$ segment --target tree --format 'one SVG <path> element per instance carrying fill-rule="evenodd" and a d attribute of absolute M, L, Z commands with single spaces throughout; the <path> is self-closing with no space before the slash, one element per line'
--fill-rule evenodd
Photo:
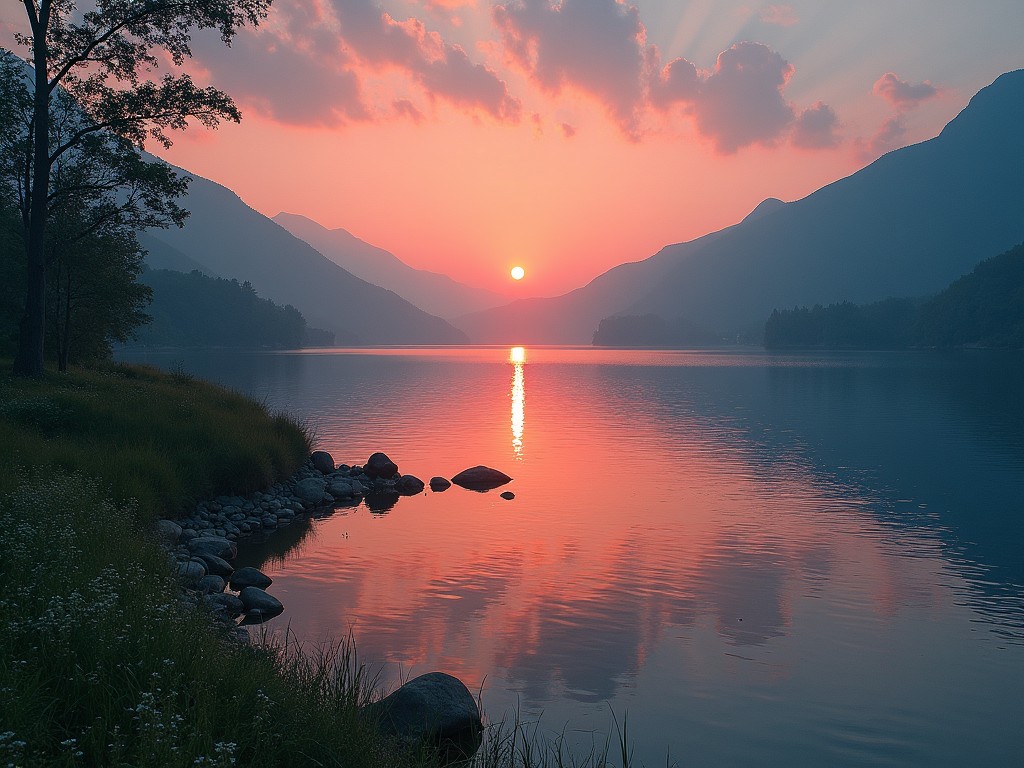
<path fill-rule="evenodd" d="M 227 45 L 244 24 L 256 25 L 267 16 L 269 0 L 96 0 L 94 9 L 79 13 L 75 0 L 23 0 L 32 34 L 16 38 L 31 51 L 31 117 L 24 143 L 24 161 L 17 174 L 27 259 L 27 289 L 14 370 L 17 375 L 33 376 L 42 374 L 46 310 L 46 230 L 51 208 L 64 199 L 98 190 L 95 180 L 81 177 L 64 188 L 55 184 L 54 168 L 66 160 L 70 168 L 97 170 L 96 155 L 109 160 L 126 160 L 129 149 L 143 147 L 149 138 L 169 148 L 169 131 L 184 129 L 192 119 L 211 129 L 225 119 L 238 122 L 240 114 L 229 96 L 213 87 L 199 88 L 187 74 L 165 74 L 157 81 L 148 78 L 166 57 L 179 68 L 190 55 L 191 32 L 198 29 L 216 29 Z M 137 196 L 138 207 L 174 217 L 159 183 Z M 127 179 L 116 172 L 105 177 L 106 202 L 116 199 L 117 181 Z M 115 162 L 104 170 L 131 167 Z"/>

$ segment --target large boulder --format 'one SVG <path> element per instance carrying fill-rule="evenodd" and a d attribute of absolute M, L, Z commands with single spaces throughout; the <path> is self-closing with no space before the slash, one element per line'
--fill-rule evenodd
<path fill-rule="evenodd" d="M 226 578 L 231 575 L 234 569 L 227 561 L 220 557 L 209 553 L 199 553 L 198 556 L 205 564 L 207 573 Z"/>
<path fill-rule="evenodd" d="M 231 560 L 235 558 L 237 554 L 237 545 L 233 542 L 223 537 L 215 536 L 200 536 L 189 541 L 187 545 L 190 552 L 194 555 L 201 556 L 207 554 L 227 560 Z"/>
<path fill-rule="evenodd" d="M 481 465 L 460 472 L 452 478 L 452 483 L 471 490 L 488 490 L 511 482 L 512 478 L 498 470 Z"/>
<path fill-rule="evenodd" d="M 310 505 L 315 505 L 320 503 L 323 498 L 326 486 L 326 482 L 323 478 L 312 477 L 301 480 L 296 484 L 294 490 L 295 495 L 305 504 Z"/>
<path fill-rule="evenodd" d="M 331 454 L 325 451 L 316 451 L 311 454 L 310 458 L 314 468 L 315 469 L 325 475 L 329 474 L 335 471 L 335 465 L 334 460 Z"/>
<path fill-rule="evenodd" d="M 241 601 L 237 596 L 226 593 L 211 593 L 206 595 L 203 599 L 209 610 L 215 614 L 230 617 L 234 617 L 243 613 L 244 607 Z"/>
<path fill-rule="evenodd" d="M 259 570 L 251 566 L 247 566 L 237 570 L 231 575 L 230 582 L 231 588 L 237 591 L 241 591 L 247 587 L 256 587 L 264 590 L 273 583 L 272 578 L 266 575 Z"/>
<path fill-rule="evenodd" d="M 161 519 L 156 522 L 155 527 L 155 531 L 158 538 L 161 542 L 167 545 L 172 546 L 177 543 L 182 533 L 182 527 L 174 521 L 166 519 Z"/>
<path fill-rule="evenodd" d="M 422 480 L 412 475 L 404 475 L 399 480 L 397 487 L 400 494 L 409 496 L 418 494 L 423 491 L 425 486 Z"/>
<path fill-rule="evenodd" d="M 369 458 L 365 464 L 363 469 L 366 475 L 372 478 L 378 478 L 387 479 L 393 477 L 398 471 L 398 466 L 385 454 L 381 452 L 375 452 Z"/>
<path fill-rule="evenodd" d="M 327 492 L 336 499 L 341 499 L 350 498 L 356 495 L 354 491 L 352 483 L 347 479 L 331 479 L 327 487 Z"/>
<path fill-rule="evenodd" d="M 457 678 L 442 672 L 432 672 L 413 679 L 382 700 L 368 707 L 368 714 L 376 719 L 381 733 L 388 737 L 395 738 L 415 752 L 421 752 L 426 748 L 436 749 L 444 763 L 469 759 L 476 751 L 481 743 L 482 723 L 478 705 L 467 687 Z"/>
<path fill-rule="evenodd" d="M 247 623 L 257 623 L 252 620 L 264 621 L 278 615 L 283 612 L 284 607 L 281 602 L 260 588 L 250 586 L 241 590 L 239 597 L 246 612 Z"/>

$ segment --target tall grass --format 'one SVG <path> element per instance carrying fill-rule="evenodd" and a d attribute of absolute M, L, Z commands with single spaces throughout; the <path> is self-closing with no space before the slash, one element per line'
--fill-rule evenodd
<path fill-rule="evenodd" d="M 6 360 L 0 363 L 0 446 L 4 446 L 6 465 L 0 477 L 0 492 L 12 490 L 19 477 L 74 472 L 100 479 L 116 501 L 136 500 L 135 508 L 146 518 L 177 514 L 200 498 L 220 493 L 249 493 L 293 474 L 308 455 L 309 436 L 305 428 L 284 416 L 268 413 L 265 406 L 241 395 L 183 375 L 168 375 L 149 368 L 112 365 L 99 370 L 59 374 L 50 372 L 39 381 L 11 378 Z"/>

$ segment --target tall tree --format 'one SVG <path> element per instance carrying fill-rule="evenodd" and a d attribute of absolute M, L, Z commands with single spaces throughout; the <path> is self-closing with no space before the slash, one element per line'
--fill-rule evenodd
<path fill-rule="evenodd" d="M 27 254 L 27 290 L 13 372 L 32 377 L 42 373 L 46 314 L 46 228 L 50 208 L 63 193 L 52 185 L 51 173 L 58 162 L 79 152 L 81 161 L 98 143 L 113 148 L 131 145 L 142 148 L 148 138 L 170 147 L 169 131 L 186 128 L 190 119 L 214 128 L 223 120 L 239 121 L 241 115 L 228 95 L 216 89 L 197 87 L 187 74 L 164 74 L 158 81 L 149 77 L 167 58 L 178 68 L 191 56 L 191 32 L 200 29 L 216 29 L 227 45 L 244 24 L 257 25 L 265 18 L 272 0 L 96 0 L 89 10 L 80 13 L 75 0 L 23 0 L 31 33 L 16 39 L 30 50 L 33 70 L 31 119 L 22 182 L 22 214 Z M 85 120 L 70 131 L 55 131 L 63 114 L 79 113 Z M 70 112 L 61 107 L 62 94 L 66 94 L 76 108 Z M 142 201 L 159 203 L 158 197 Z"/>

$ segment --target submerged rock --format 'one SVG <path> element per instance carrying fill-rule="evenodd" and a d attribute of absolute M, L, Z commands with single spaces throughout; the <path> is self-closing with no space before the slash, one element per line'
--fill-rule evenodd
<path fill-rule="evenodd" d="M 398 471 L 398 465 L 394 462 L 385 454 L 381 452 L 375 452 L 369 458 L 363 468 L 366 475 L 372 478 L 378 478 L 387 479 L 393 477 Z"/>
<path fill-rule="evenodd" d="M 397 503 L 400 498 L 399 492 L 393 488 L 381 488 L 379 489 L 374 489 L 366 493 L 364 497 L 364 502 L 369 510 L 374 513 L 381 514 L 389 512 Z"/>
<path fill-rule="evenodd" d="M 500 494 L 500 497 L 507 500 L 512 500 L 515 498 L 515 494 L 510 491 L 505 491 Z"/>
<path fill-rule="evenodd" d="M 382 700 L 367 707 L 367 714 L 377 719 L 381 734 L 397 739 L 415 752 L 421 752 L 426 748 L 436 749 L 444 763 L 466 760 L 474 755 L 481 743 L 482 723 L 478 705 L 467 687 L 457 678 L 442 672 L 432 672 L 413 679 Z"/>
<path fill-rule="evenodd" d="M 498 470 L 481 465 L 460 472 L 452 478 L 452 483 L 473 490 L 488 490 L 511 482 L 512 478 Z"/>
<path fill-rule="evenodd" d="M 315 469 L 325 475 L 329 474 L 335 471 L 335 465 L 334 460 L 331 454 L 325 451 L 314 451 L 310 458 L 314 468 Z"/>

